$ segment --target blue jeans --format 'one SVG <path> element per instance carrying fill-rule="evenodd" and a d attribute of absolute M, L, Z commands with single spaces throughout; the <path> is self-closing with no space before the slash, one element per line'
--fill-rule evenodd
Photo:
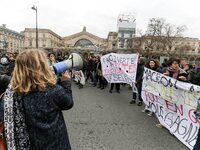
<path fill-rule="evenodd" d="M 95 87 L 97 85 L 96 74 L 96 72 L 94 71 L 92 71 L 93 84 Z"/>

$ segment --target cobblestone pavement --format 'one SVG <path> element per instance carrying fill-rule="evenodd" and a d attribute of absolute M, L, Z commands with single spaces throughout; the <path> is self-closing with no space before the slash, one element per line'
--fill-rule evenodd
<path fill-rule="evenodd" d="M 128 90 L 128 86 L 126 87 L 121 87 L 121 93 L 119 94 L 115 92 L 109 93 L 109 88 L 102 90 L 87 84 L 83 89 L 79 89 L 75 84 L 73 85 L 74 107 L 70 110 L 64 111 L 64 115 L 66 122 L 72 147 L 73 150 L 185 150 L 189 149 L 185 146 L 165 129 L 164 128 L 160 129 L 154 125 L 158 122 L 155 116 L 151 117 L 140 111 L 145 107 L 129 104 L 130 99 L 131 101 L 132 94 L 131 90 Z"/>

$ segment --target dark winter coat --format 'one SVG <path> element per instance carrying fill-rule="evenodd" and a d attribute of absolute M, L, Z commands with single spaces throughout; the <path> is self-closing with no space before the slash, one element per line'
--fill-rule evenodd
<path fill-rule="evenodd" d="M 144 69 L 144 65 L 139 63 L 137 67 L 136 80 L 137 84 L 142 84 L 143 76 Z"/>
<path fill-rule="evenodd" d="M 0 75 L 0 93 L 1 95 L 4 91 L 5 92 L 6 89 L 10 81 L 11 77 L 6 75 Z"/>
<path fill-rule="evenodd" d="M 91 71 L 96 71 L 97 66 L 97 62 L 96 61 L 92 61 L 91 67 Z"/>
<path fill-rule="evenodd" d="M 10 61 L 10 62 L 7 69 L 7 73 L 5 73 L 9 76 L 11 76 L 15 66 L 15 61 L 13 60 L 14 61 Z"/>
<path fill-rule="evenodd" d="M 59 84 L 61 85 L 56 85 L 52 87 L 48 87 L 44 92 L 32 92 L 27 95 L 23 96 L 23 100 L 25 112 L 25 118 L 28 131 L 32 150 L 71 150 L 71 148 L 68 136 L 67 130 L 62 112 L 62 110 L 67 110 L 73 107 L 73 101 L 71 87 L 71 83 L 68 81 L 64 81 Z M 0 106 L 2 107 L 2 103 Z"/>
<path fill-rule="evenodd" d="M 191 69 L 190 71 L 189 69 L 188 81 L 193 84 L 200 86 L 200 71 L 199 71 L 196 69 Z"/>

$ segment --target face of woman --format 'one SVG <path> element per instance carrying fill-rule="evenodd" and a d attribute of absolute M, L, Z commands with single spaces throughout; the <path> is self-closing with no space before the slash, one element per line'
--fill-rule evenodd
<path fill-rule="evenodd" d="M 178 69 L 179 67 L 179 66 L 178 62 L 174 61 L 171 66 L 173 69 Z"/>
<path fill-rule="evenodd" d="M 155 62 L 154 61 L 150 61 L 149 64 L 150 68 L 154 68 L 155 66 Z"/>
<path fill-rule="evenodd" d="M 55 61 L 55 57 L 52 53 L 49 57 L 50 61 Z"/>

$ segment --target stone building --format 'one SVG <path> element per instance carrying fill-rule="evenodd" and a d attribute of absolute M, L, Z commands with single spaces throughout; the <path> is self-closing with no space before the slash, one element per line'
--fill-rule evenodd
<path fill-rule="evenodd" d="M 65 47 L 67 48 L 76 49 L 82 49 L 90 51 L 99 51 L 107 49 L 107 39 L 102 38 L 95 35 L 86 31 L 86 27 L 84 27 L 82 31 L 69 36 L 67 36 L 63 38 Z"/>
<path fill-rule="evenodd" d="M 181 58 L 183 57 L 189 59 L 187 60 L 196 61 L 200 61 L 200 41 L 198 38 L 180 37 L 171 37 L 172 39 L 168 41 L 165 38 L 167 37 L 151 37 L 144 36 L 140 37 L 136 37 L 132 39 L 132 45 L 133 45 L 132 49 L 134 49 L 142 53 L 144 56 L 152 58 L 159 58 L 160 56 L 173 57 Z"/>
<path fill-rule="evenodd" d="M 64 46 L 63 38 L 54 32 L 49 29 L 38 29 L 38 48 L 43 48 L 48 49 L 55 48 L 59 48 Z M 24 34 L 25 38 L 25 43 L 24 48 L 26 49 L 31 48 L 35 48 L 36 46 L 36 29 L 34 28 L 25 28 L 25 29 L 22 33 Z"/>
<path fill-rule="evenodd" d="M 109 32 L 107 39 L 107 49 L 110 50 L 117 49 L 118 46 L 117 42 L 118 44 L 118 33 L 116 32 Z"/>
<path fill-rule="evenodd" d="M 118 48 L 118 32 L 109 32 L 107 38 L 102 38 L 95 35 L 87 31 L 85 26 L 82 31 L 68 36 L 62 37 L 57 34 L 49 29 L 38 29 L 38 44 L 39 48 L 43 48 L 49 50 L 53 50 L 70 53 L 75 51 L 82 52 L 89 52 L 98 53 L 104 51 L 114 51 L 122 53 L 131 53 L 140 52 L 145 56 L 149 58 L 158 58 L 161 56 L 172 57 L 170 56 L 179 57 L 185 57 L 192 61 L 200 61 L 200 40 L 196 38 L 180 37 L 177 38 L 171 37 L 171 41 L 166 42 L 166 37 L 149 37 L 145 36 L 139 37 L 134 37 L 127 41 L 127 47 L 122 49 Z M 12 52 L 19 51 L 22 49 L 35 48 L 36 46 L 36 32 L 35 28 L 26 28 L 21 34 L 6 28 L 6 26 L 0 26 L 0 49 L 5 50 Z"/>
<path fill-rule="evenodd" d="M 25 39 L 24 35 L 21 34 L 17 32 L 10 29 L 6 28 L 6 26 L 4 23 L 1 27 L 0 25 L 0 49 L 1 51 L 14 52 L 12 53 L 21 51 L 24 47 L 24 39 Z"/>
<path fill-rule="evenodd" d="M 82 31 L 68 36 L 62 37 L 52 31 L 48 29 L 38 29 L 38 46 L 39 48 L 43 48 L 52 51 L 57 52 L 57 54 L 63 53 L 78 52 L 86 52 L 86 53 L 90 52 L 94 53 L 98 53 L 102 51 L 112 50 L 116 48 L 117 44 L 117 33 L 115 32 L 109 32 L 108 37 L 106 38 L 102 38 L 95 35 L 86 31 L 86 27 L 84 27 Z M 25 49 L 34 48 L 36 47 L 36 30 L 33 28 L 25 28 L 25 29 L 22 33 L 24 34 L 25 38 L 25 43 L 24 47 Z"/>
<path fill-rule="evenodd" d="M 113 39 L 115 43 L 117 41 L 115 40 L 117 33 L 113 32 L 109 32 L 108 38 L 102 38 L 95 35 L 86 31 L 86 27 L 84 27 L 82 31 L 68 36 L 62 37 L 57 34 L 49 29 L 38 29 L 38 47 L 50 50 L 56 50 L 54 49 L 61 50 L 77 50 L 82 51 L 80 50 L 92 51 L 96 51 L 96 52 L 109 49 L 113 49 Z M 34 28 L 25 28 L 25 30 L 21 32 L 24 36 L 25 37 L 24 44 L 24 49 L 35 48 L 36 46 L 36 29 Z"/>
<path fill-rule="evenodd" d="M 158 50 L 156 51 L 163 50 L 172 51 L 176 51 L 181 49 L 187 52 L 192 53 L 196 53 L 200 52 L 200 42 L 198 38 L 180 37 L 174 38 L 169 41 L 170 42 L 166 41 L 165 37 L 147 37 L 144 36 L 140 37 L 136 37 L 132 39 L 132 42 L 133 48 L 137 48 L 142 49 L 144 50 L 148 48 L 152 50 L 153 51 Z"/>

